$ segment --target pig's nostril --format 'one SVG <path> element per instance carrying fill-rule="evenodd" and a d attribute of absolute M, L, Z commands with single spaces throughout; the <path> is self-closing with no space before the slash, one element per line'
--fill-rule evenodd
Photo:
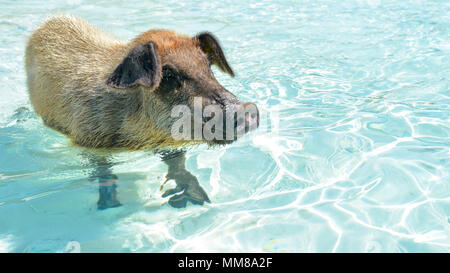
<path fill-rule="evenodd" d="M 259 115 L 256 113 L 246 113 L 245 118 L 246 122 L 248 123 L 257 122 L 255 123 L 259 124 Z"/>
<path fill-rule="evenodd" d="M 250 131 L 259 127 L 259 112 L 255 104 L 251 103 L 245 103 L 234 107 L 239 110 L 238 111 L 234 113 L 232 121 L 233 121 L 234 126 L 235 130 L 241 131 L 246 133 Z"/>

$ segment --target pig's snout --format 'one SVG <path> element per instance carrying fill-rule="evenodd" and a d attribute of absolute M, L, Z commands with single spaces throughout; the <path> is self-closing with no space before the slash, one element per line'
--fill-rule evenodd
<path fill-rule="evenodd" d="M 239 133 L 240 132 L 246 133 L 259 127 L 259 111 L 257 107 L 254 103 L 247 102 L 247 103 L 242 104 L 242 106 L 244 110 L 244 114 L 240 116 L 239 117 L 239 112 L 238 110 L 238 115 L 235 115 L 234 126 L 235 130 Z"/>
<path fill-rule="evenodd" d="M 225 118 L 226 118 L 224 127 L 228 130 L 227 135 L 227 139 L 229 139 L 230 130 L 232 130 L 233 140 L 235 140 L 243 135 L 248 132 L 256 129 L 259 125 L 259 111 L 257 107 L 254 103 L 246 102 L 248 103 L 242 103 L 230 105 L 227 107 L 226 112 Z"/>

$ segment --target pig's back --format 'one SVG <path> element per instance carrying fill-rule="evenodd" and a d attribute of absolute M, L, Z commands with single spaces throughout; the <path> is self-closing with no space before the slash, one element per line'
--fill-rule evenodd
<path fill-rule="evenodd" d="M 47 19 L 31 36 L 27 45 L 25 58 L 28 88 L 31 102 L 37 114 L 41 116 L 48 124 L 58 124 L 54 127 L 67 127 L 74 114 L 73 102 L 78 100 L 88 92 L 97 92 L 102 89 L 112 65 L 116 63 L 114 59 L 124 47 L 123 43 L 94 27 L 82 19 L 71 15 L 62 15 Z"/>
<path fill-rule="evenodd" d="M 28 42 L 27 49 L 27 57 L 32 55 L 35 64 L 40 71 L 47 73 L 59 81 L 76 77 L 86 77 L 85 73 L 99 72 L 104 66 L 109 64 L 112 51 L 122 45 L 120 41 L 94 27 L 82 19 L 71 15 L 61 15 L 47 20 L 32 34 Z"/>

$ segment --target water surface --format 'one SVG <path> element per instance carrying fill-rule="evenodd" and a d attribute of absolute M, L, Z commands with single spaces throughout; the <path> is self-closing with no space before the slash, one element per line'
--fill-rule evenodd
<path fill-rule="evenodd" d="M 82 252 L 354 252 L 448 252 L 450 245 L 450 90 L 450 3 L 446 1 L 234 1 L 93 1 L 70 0 L 66 1 L 0 1 L 0 251 L 19 252 L 61 252 L 70 250 L 71 242 L 78 242 Z M 93 167 L 82 157 L 84 149 L 72 146 L 67 138 L 45 127 L 33 112 L 27 96 L 23 58 L 26 39 L 45 17 L 57 13 L 76 14 L 122 39 L 129 39 L 151 28 L 167 28 L 191 35 L 207 30 L 219 37 L 230 63 L 238 76 L 233 79 L 214 69 L 219 82 L 243 100 L 255 102 L 263 112 L 265 126 L 229 146 L 213 149 L 201 146 L 188 152 L 187 166 L 208 193 L 212 203 L 205 206 L 189 206 L 184 209 L 172 209 L 161 196 L 160 186 L 168 168 L 155 156 L 145 152 L 124 153 L 116 156 L 114 170 L 120 180 L 118 191 L 123 207 L 99 211 L 95 208 L 98 195 L 97 185 L 86 178 Z"/>

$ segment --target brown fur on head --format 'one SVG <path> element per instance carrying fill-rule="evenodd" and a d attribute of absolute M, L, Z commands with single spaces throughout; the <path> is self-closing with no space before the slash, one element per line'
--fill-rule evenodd
<path fill-rule="evenodd" d="M 185 105 L 194 110 L 193 97 L 201 97 L 204 105 L 217 104 L 224 108 L 234 107 L 242 104 L 238 99 L 219 84 L 210 69 L 210 65 L 216 65 L 223 71 L 234 76 L 232 71 L 216 38 L 211 33 L 202 33 L 192 38 L 166 30 L 149 30 L 127 43 L 119 41 L 93 27 L 83 20 L 73 16 L 58 16 L 48 20 L 32 34 L 27 46 L 26 57 L 27 80 L 31 101 L 37 113 L 45 120 L 48 125 L 65 133 L 78 145 L 93 147 L 124 147 L 133 149 L 166 146 L 179 146 L 191 141 L 175 141 L 171 136 L 171 127 L 174 122 L 171 112 L 173 105 Z"/>
<path fill-rule="evenodd" d="M 154 42 L 157 46 L 158 50 L 163 62 L 170 61 L 171 56 L 179 54 L 182 51 L 187 49 L 192 50 L 201 58 L 206 57 L 209 62 L 218 66 L 222 71 L 227 73 L 234 77 L 234 73 L 229 65 L 217 40 L 210 32 L 204 32 L 199 34 L 193 38 L 185 35 L 178 34 L 173 31 L 167 30 L 150 30 L 140 35 L 133 40 L 131 44 L 135 46 L 145 44 L 149 42 Z"/>

